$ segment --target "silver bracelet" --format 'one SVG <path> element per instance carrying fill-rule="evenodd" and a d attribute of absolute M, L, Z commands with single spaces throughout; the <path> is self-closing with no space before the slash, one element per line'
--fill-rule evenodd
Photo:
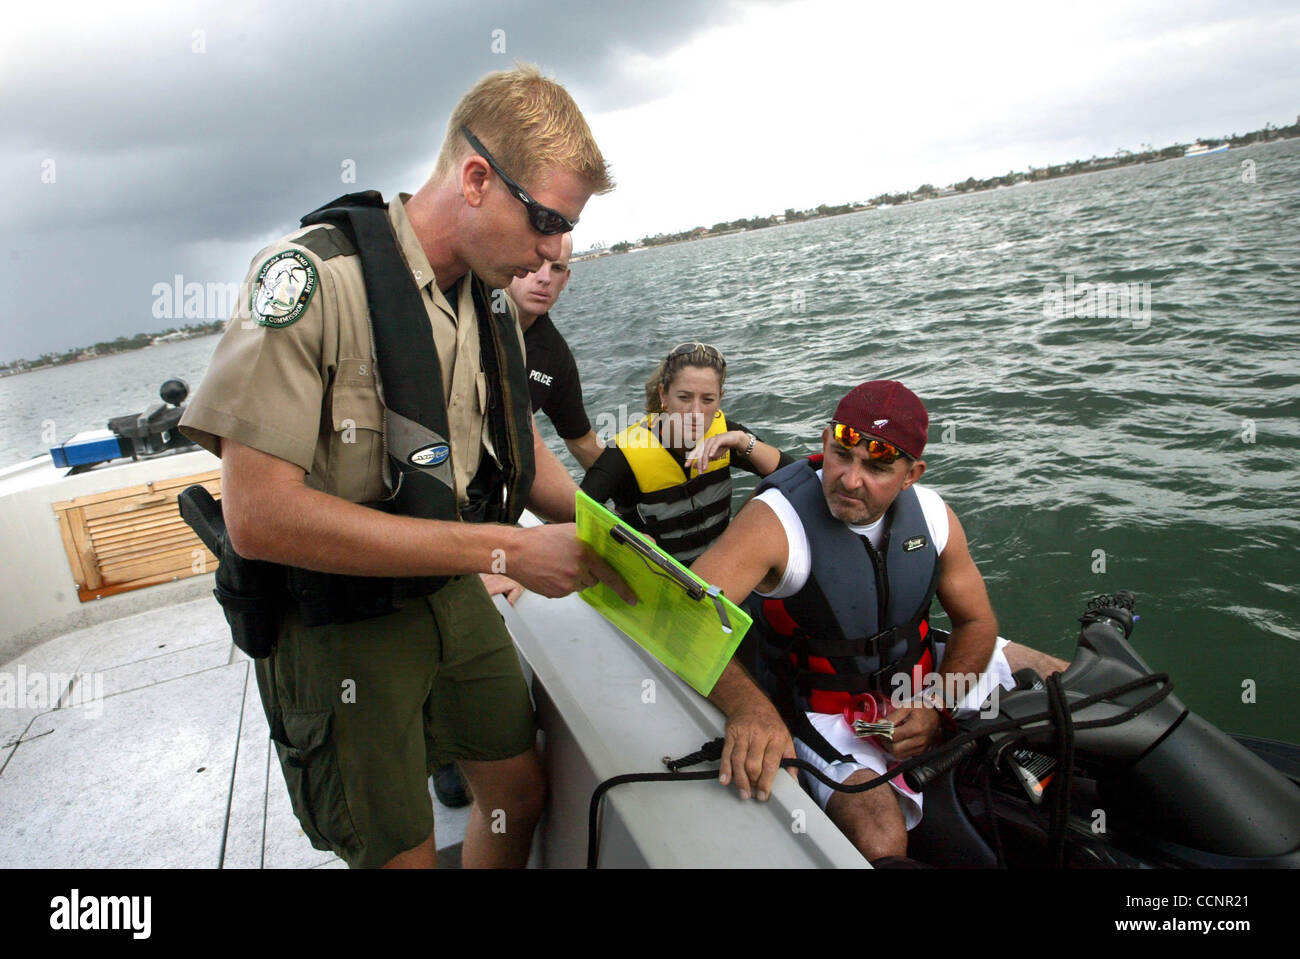
<path fill-rule="evenodd" d="M 753 451 L 757 440 L 755 434 L 749 433 L 749 443 L 742 456 L 748 458 Z"/>

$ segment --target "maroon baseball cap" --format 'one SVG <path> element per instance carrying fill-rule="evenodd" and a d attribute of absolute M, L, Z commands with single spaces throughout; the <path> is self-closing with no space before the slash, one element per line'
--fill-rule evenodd
<path fill-rule="evenodd" d="M 861 384 L 849 392 L 839 403 L 834 414 L 834 420 L 891 443 L 914 459 L 920 458 L 926 444 L 928 431 L 928 414 L 921 400 L 900 382 L 878 380 Z"/>

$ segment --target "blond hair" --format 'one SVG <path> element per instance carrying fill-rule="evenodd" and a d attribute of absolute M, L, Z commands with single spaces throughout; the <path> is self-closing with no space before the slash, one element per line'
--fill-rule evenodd
<path fill-rule="evenodd" d="M 672 382 L 684 367 L 694 367 L 711 369 L 717 372 L 719 381 L 719 392 L 724 387 L 726 376 L 726 361 L 716 349 L 697 343 L 692 351 L 678 353 L 676 350 L 658 364 L 654 372 L 645 384 L 645 409 L 647 413 L 659 413 L 664 411 L 659 395 L 660 386 L 667 392 L 670 388 Z"/>
<path fill-rule="evenodd" d="M 579 108 L 560 83 L 546 77 L 534 65 L 517 63 L 515 70 L 492 72 L 479 81 L 459 102 L 452 113 L 433 176 L 440 181 L 454 176 L 466 158 L 475 152 L 460 130 L 465 126 L 480 141 L 506 173 L 526 187 L 538 188 L 537 179 L 543 172 L 557 167 L 573 172 L 583 180 L 595 195 L 606 193 L 615 188 L 608 167 Z"/>

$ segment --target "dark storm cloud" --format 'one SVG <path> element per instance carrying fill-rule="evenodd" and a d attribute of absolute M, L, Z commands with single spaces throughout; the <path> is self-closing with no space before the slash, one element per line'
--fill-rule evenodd
<path fill-rule="evenodd" d="M 429 173 L 454 101 L 481 75 L 520 60 L 535 62 L 564 83 L 589 115 L 635 107 L 670 93 L 663 62 L 639 70 L 641 58 L 661 57 L 713 28 L 742 22 L 746 11 L 728 0 L 667 0 L 653 4 L 586 2 L 449 4 L 432 2 L 270 4 L 231 0 L 205 8 L 161 3 L 149 12 L 93 6 L 85 18 L 45 0 L 9 17 L 0 40 L 0 180 L 8 229 L 0 244 L 0 362 L 167 326 L 172 319 L 153 315 L 154 286 L 179 276 L 201 283 L 236 283 L 259 246 L 292 226 L 300 214 L 347 190 L 415 190 Z M 989 31 L 1009 32 L 1052 52 L 1047 79 L 1056 80 L 1113 49 L 1131 49 L 1138 68 L 1118 63 L 1109 79 L 1034 98 L 1040 78 L 1027 68 L 1009 80 L 1008 98 L 1025 105 L 1016 113 L 985 94 L 971 105 L 972 122 L 938 123 L 917 141 L 927 160 L 954 156 L 952 178 L 1005 172 L 971 166 L 967 159 L 998 145 L 1017 168 L 1177 138 L 1215 135 L 1292 119 L 1297 80 L 1294 0 L 1191 0 L 1154 6 L 1080 5 L 1064 29 L 1034 30 L 1039 20 L 1012 9 L 982 8 L 961 63 L 939 53 L 946 15 L 905 17 L 888 38 L 844 34 L 841 23 L 824 22 L 825 43 L 791 56 L 748 60 L 728 33 L 719 34 L 717 56 L 742 75 L 783 77 L 791 96 L 772 106 L 771 125 L 724 143 L 690 145 L 738 171 L 749 164 L 745 152 L 798 119 L 800 99 L 822 97 L 817 66 L 833 61 L 867 69 L 888 45 L 904 67 L 846 105 L 845 125 L 872 121 L 874 105 L 909 107 L 912 77 L 934 78 L 958 96 L 969 73 L 984 69 Z M 733 106 L 703 88 L 689 94 L 719 113 Z M 756 194 L 733 217 L 783 206 Z M 817 132 L 817 144 L 833 144 L 839 131 L 833 122 Z M 910 176 L 874 189 L 909 189 L 920 182 Z M 1216 29 L 1238 38 L 1232 50 L 1212 40 Z M 341 181 L 343 161 L 355 162 L 356 184 Z M 662 145 L 669 131 L 646 130 L 646 144 Z M 1177 39 L 1189 31 L 1209 37 L 1201 47 Z M 504 31 L 505 55 L 492 52 L 496 31 Z M 843 198 L 816 194 L 809 204 Z"/>
<path fill-rule="evenodd" d="M 202 243 L 249 243 L 289 227 L 299 214 L 350 188 L 414 189 L 431 168 L 453 103 L 479 76 L 521 60 L 536 63 L 565 83 L 587 112 L 637 105 L 662 93 L 631 78 L 624 68 L 631 54 L 659 55 L 730 15 L 729 3 L 669 0 L 651 5 L 579 2 L 541 4 L 514 2 L 469 6 L 415 2 L 388 5 L 284 7 L 244 15 L 236 8 L 142 17 L 102 36 L 80 34 L 66 46 L 50 31 L 0 66 L 0 183 L 5 184 L 9 242 L 0 248 L 0 288 L 8 293 L 0 361 L 159 326 L 148 314 L 150 280 L 214 269 L 196 262 L 191 248 Z M 124 276 L 138 276 L 130 302 L 110 304 L 70 293 L 81 288 L 113 294 Z M 28 290 L 63 291 L 37 308 Z M 342 163 L 356 163 L 356 186 L 341 182 Z M 77 263 L 76 279 L 67 276 L 69 261 Z M 48 169 L 56 182 L 41 183 Z"/>

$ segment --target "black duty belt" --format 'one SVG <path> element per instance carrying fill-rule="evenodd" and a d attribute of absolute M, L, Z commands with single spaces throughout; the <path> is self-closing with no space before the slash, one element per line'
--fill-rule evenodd
<path fill-rule="evenodd" d="M 447 577 L 378 577 L 325 573 L 289 566 L 287 580 L 289 594 L 298 607 L 303 625 L 308 627 L 353 622 L 389 614 L 398 610 L 404 601 L 433 594 L 449 581 Z"/>

